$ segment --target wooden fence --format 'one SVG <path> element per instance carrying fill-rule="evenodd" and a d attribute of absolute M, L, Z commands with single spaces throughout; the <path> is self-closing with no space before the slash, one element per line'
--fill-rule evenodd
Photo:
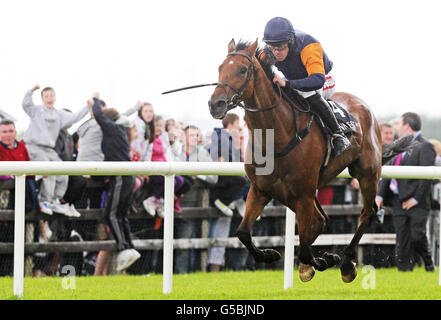
<path fill-rule="evenodd" d="M 25 245 L 25 253 L 30 254 L 41 252 L 75 252 L 109 250 L 116 250 L 116 242 L 111 240 L 105 241 L 58 242 L 39 243 L 32 242 L 28 239 Z M 243 246 L 237 238 L 194 238 L 190 239 L 174 239 L 174 249 L 187 249 L 191 248 L 200 249 L 207 249 L 211 247 L 215 247 L 224 246 L 228 248 L 243 248 Z M 55 214 L 51 216 L 37 212 L 33 212 L 26 214 L 26 223 L 34 222 L 43 219 L 47 220 L 56 219 L 64 219 L 82 221 L 100 221 L 104 218 L 104 213 L 102 209 L 96 209 L 84 210 L 78 209 L 82 217 L 74 218 Z M 183 212 L 175 215 L 175 219 L 200 219 L 205 220 L 224 216 L 215 208 L 185 207 Z M 359 216 L 361 209 L 361 205 L 330 205 L 332 206 L 322 206 L 329 216 Z M 318 237 L 314 244 L 318 246 L 339 245 L 347 245 L 352 237 L 352 234 L 323 234 Z M 385 245 L 391 245 L 395 244 L 395 234 L 384 234 L 377 233 L 373 234 L 365 234 L 360 243 L 362 245 L 370 244 Z M 285 236 L 263 236 L 253 238 L 259 247 L 283 247 Z M 162 249 L 163 243 L 162 239 L 139 239 L 134 241 L 135 247 L 140 250 L 155 250 Z M 285 207 L 281 206 L 267 206 L 262 213 L 262 218 L 273 217 L 284 217 L 286 213 Z M 0 210 L 0 222 L 14 221 L 14 210 Z M 129 220 L 154 219 L 141 208 L 138 212 L 129 215 Z M 14 243 L 0 243 L 0 254 L 13 253 L 14 247 Z M 295 245 L 298 245 L 298 238 L 296 235 L 295 240 Z"/>

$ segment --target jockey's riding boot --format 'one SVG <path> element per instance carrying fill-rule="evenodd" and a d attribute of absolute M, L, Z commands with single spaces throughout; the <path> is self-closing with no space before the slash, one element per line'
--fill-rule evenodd
<path fill-rule="evenodd" d="M 332 131 L 331 144 L 334 150 L 335 156 L 336 158 L 342 154 L 350 146 L 350 142 L 344 134 L 336 119 L 334 114 L 331 109 L 327 101 L 318 93 L 305 99 L 310 102 L 311 106 L 319 115 Z"/>

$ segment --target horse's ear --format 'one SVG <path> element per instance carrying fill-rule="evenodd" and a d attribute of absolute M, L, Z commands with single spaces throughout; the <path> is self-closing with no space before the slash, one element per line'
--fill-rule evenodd
<path fill-rule="evenodd" d="M 235 46 L 236 46 L 234 38 L 229 42 L 228 47 L 228 53 L 230 53 L 234 51 L 235 50 Z"/>
<path fill-rule="evenodd" d="M 255 56 L 256 51 L 257 49 L 258 43 L 258 39 L 256 39 L 254 43 L 250 46 L 249 47 L 247 50 L 248 51 L 248 55 L 251 57 Z"/>

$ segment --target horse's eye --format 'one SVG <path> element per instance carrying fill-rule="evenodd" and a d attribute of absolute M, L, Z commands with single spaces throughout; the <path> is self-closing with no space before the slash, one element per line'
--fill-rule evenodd
<path fill-rule="evenodd" d="M 244 66 L 240 68 L 240 74 L 243 75 L 247 73 L 247 68 Z"/>

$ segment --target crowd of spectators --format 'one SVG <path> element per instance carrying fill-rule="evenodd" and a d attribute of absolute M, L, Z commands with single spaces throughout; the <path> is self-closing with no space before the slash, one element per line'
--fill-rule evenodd
<path fill-rule="evenodd" d="M 78 112 L 74 113 L 67 109 L 60 110 L 55 108 L 56 97 L 55 89 L 48 87 L 41 90 L 42 105 L 34 104 L 33 93 L 41 88 L 37 85 L 25 93 L 22 106 L 31 121 L 22 141 L 18 141 L 14 121 L 3 117 L 0 123 L 0 161 L 192 161 L 237 162 L 243 161 L 248 135 L 246 124 L 234 113 L 229 113 L 222 121 L 222 127 L 216 128 L 208 135 L 195 125 L 184 123 L 157 112 L 151 103 L 140 101 L 121 113 L 115 108 L 108 107 L 103 98 L 96 92 Z M 74 265 L 78 274 L 106 275 L 112 272 L 112 265 L 119 273 L 138 268 L 142 272 L 161 272 L 161 249 L 139 252 L 135 249 L 132 240 L 138 238 L 161 238 L 164 206 L 164 177 L 160 175 L 118 176 L 49 176 L 26 177 L 26 212 L 40 212 L 42 217 L 35 229 L 35 240 L 41 242 L 56 241 L 115 240 L 117 251 L 105 250 L 93 253 L 35 254 L 33 275 L 57 274 L 64 265 Z M 224 238 L 232 236 L 244 212 L 249 183 L 247 177 L 207 175 L 185 176 L 175 175 L 174 210 L 177 215 L 183 212 L 182 208 L 208 206 L 217 208 L 222 217 L 209 219 L 208 236 L 214 238 Z M 246 249 L 227 249 L 222 246 L 208 249 L 207 262 L 210 272 L 217 272 L 227 267 L 236 270 L 255 268 Z M 318 191 L 317 197 L 322 205 L 358 203 L 358 181 L 354 179 L 334 179 L 329 185 Z M 175 252 L 175 273 L 188 273 L 197 270 L 196 266 L 201 257 L 200 252 L 182 249 Z M 175 223 L 175 238 L 199 238 L 203 227 L 200 219 L 177 219 Z M 354 232 L 357 222 L 356 218 L 343 217 L 332 217 L 331 231 L 338 233 Z M 256 223 L 254 230 L 255 235 L 282 234 L 283 225 L 266 217 L 266 223 Z M 394 123 L 382 123 L 381 127 L 382 143 L 390 143 L 398 138 Z M 101 221 L 80 221 L 81 209 L 103 209 L 105 218 Z M 141 212 L 152 217 L 134 225 L 129 222 L 128 215 L 133 212 Z M 441 142 L 432 139 L 430 144 L 436 151 L 436 165 L 441 165 Z M 380 229 L 394 232 L 392 219 L 387 218 Z M 12 189 L 9 193 L 7 208 L 12 209 L 14 205 L 14 193 Z M 83 121 L 74 132 L 70 132 L 71 125 Z M 425 250 L 426 269 L 432 269 Z M 14 179 L 14 176 L 0 176 L 2 180 Z M 433 197 L 432 207 L 438 205 L 437 200 Z M 12 272 L 1 270 L 2 275 Z M 71 219 L 62 219 L 63 214 Z M 396 256 L 393 251 L 387 255 Z"/>
<path fill-rule="evenodd" d="M 30 121 L 22 140 L 18 141 L 14 120 L 3 118 L 0 124 L 1 138 L 0 160 L 5 161 L 244 161 L 240 137 L 243 131 L 239 124 L 239 116 L 228 115 L 223 127 L 213 131 L 213 137 L 204 135 L 200 128 L 157 113 L 150 102 L 139 102 L 122 113 L 106 105 L 104 98 L 95 93 L 76 114 L 66 109 L 55 109 L 56 95 L 54 88 L 48 87 L 41 89 L 41 104 L 35 104 L 33 94 L 41 88 L 37 85 L 26 92 L 22 105 Z M 151 233 L 149 238 L 161 237 L 164 205 L 164 177 L 160 175 L 140 176 L 85 176 L 49 175 L 26 178 L 26 212 L 39 212 L 43 215 L 35 231 L 35 240 L 40 242 L 57 241 L 102 240 L 116 240 L 117 251 L 102 250 L 93 257 L 82 257 L 93 261 L 95 275 L 110 274 L 114 262 L 118 272 L 124 272 L 139 259 L 138 264 L 147 261 L 153 271 L 160 269 L 161 250 L 156 250 L 144 257 L 134 249 L 132 240 L 143 235 L 147 229 Z M 201 196 L 203 190 L 211 190 L 208 205 L 217 208 L 226 217 L 210 220 L 210 236 L 229 236 L 231 219 L 235 209 L 243 216 L 247 181 L 245 177 L 191 176 L 177 176 L 175 178 L 175 213 L 182 213 L 181 202 L 184 207 L 202 205 Z M 78 274 L 84 273 L 84 264 L 78 253 L 49 254 L 37 253 L 34 260 L 34 275 L 55 274 L 66 264 L 73 264 Z M 176 272 L 185 273 L 194 270 L 196 255 L 188 250 L 177 250 Z M 200 227 L 195 219 L 180 219 L 176 229 L 176 237 L 195 237 Z M 141 211 L 153 217 L 154 226 L 131 226 L 127 217 L 132 211 Z M 225 265 L 225 248 L 212 248 L 208 254 L 214 271 Z M 95 223 L 79 219 L 81 209 L 104 209 L 104 219 Z M 221 159 L 221 147 L 226 143 L 229 147 L 230 159 Z M 14 205 L 14 190 L 10 190 L 7 208 L 12 209 Z M 83 121 L 74 132 L 70 132 L 71 125 Z M 1 176 L 2 180 L 13 179 L 13 176 Z M 72 219 L 62 219 L 63 215 Z M 90 119 L 84 119 L 89 113 Z"/>

